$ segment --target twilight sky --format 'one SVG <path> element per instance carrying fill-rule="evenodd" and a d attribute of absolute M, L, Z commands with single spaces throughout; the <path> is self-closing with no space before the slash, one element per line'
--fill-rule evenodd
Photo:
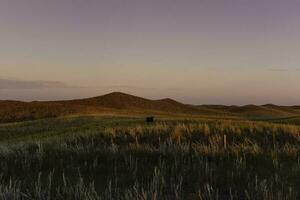
<path fill-rule="evenodd" d="M 65 99 L 95 96 L 114 91 L 120 91 L 155 99 L 159 98 L 170 97 L 186 103 L 201 104 L 260 104 L 271 103 L 285 105 L 300 104 L 300 0 L 294 0 L 0 0 L 0 99 L 37 100 Z"/>

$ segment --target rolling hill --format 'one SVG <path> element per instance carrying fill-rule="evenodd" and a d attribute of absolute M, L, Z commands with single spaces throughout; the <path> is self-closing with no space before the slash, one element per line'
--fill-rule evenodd
<path fill-rule="evenodd" d="M 198 108 L 205 107 L 216 110 L 223 111 L 228 114 L 255 118 L 270 118 L 283 117 L 300 116 L 300 110 L 298 106 L 279 106 L 271 104 L 261 105 L 255 105 L 249 104 L 251 105 L 237 106 L 233 106 L 213 105 L 197 106 L 200 107 Z"/>
<path fill-rule="evenodd" d="M 60 103 L 70 105 L 76 105 L 109 108 L 117 110 L 124 110 L 145 111 L 152 111 L 170 113 L 196 114 L 200 114 L 200 111 L 195 106 L 187 105 L 181 103 L 171 99 L 151 100 L 119 92 L 115 92 L 109 94 L 92 98 L 82 99 L 78 100 L 64 101 L 58 102 Z"/>
<path fill-rule="evenodd" d="M 193 106 L 183 104 L 170 99 L 152 100 L 147 99 L 119 92 L 115 92 L 106 95 L 90 98 L 74 100 L 59 101 L 37 102 L 4 101 L 0 101 L 0 122 L 9 122 L 29 120 L 69 115 L 86 114 L 103 114 L 107 113 L 114 114 L 119 114 L 120 112 L 133 113 L 141 113 L 145 112 L 150 113 L 172 113 L 196 115 L 201 114 L 199 109 Z"/>
<path fill-rule="evenodd" d="M 134 114 L 138 113 L 153 114 L 172 114 L 200 116 L 206 115 L 217 116 L 259 117 L 265 117 L 266 118 L 300 116 L 300 106 L 294 106 L 289 107 L 285 106 L 278 106 L 270 104 L 259 106 L 254 105 L 238 106 L 206 105 L 197 106 L 184 104 L 168 98 L 157 100 L 152 100 L 118 92 L 115 92 L 101 96 L 83 99 L 77 99 L 73 100 L 40 102 L 0 101 L 0 123 L 20 121 L 63 116 L 85 114 L 116 114 L 125 113 Z"/>

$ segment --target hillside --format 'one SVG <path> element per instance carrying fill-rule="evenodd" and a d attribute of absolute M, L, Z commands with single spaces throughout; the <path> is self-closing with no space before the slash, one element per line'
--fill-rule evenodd
<path fill-rule="evenodd" d="M 251 105 L 239 106 L 230 106 L 216 105 L 212 105 L 198 106 L 198 108 L 204 107 L 209 108 L 215 110 L 222 111 L 228 114 L 241 116 L 248 117 L 272 118 L 277 117 L 283 117 L 300 116 L 300 110 L 298 106 L 279 106 L 271 104 L 261 105 L 262 106 L 257 105 L 253 105 L 249 104 Z"/>
<path fill-rule="evenodd" d="M 41 102 L 28 102 L 10 101 L 0 101 L 0 123 L 7 122 L 23 121 L 39 119 L 44 118 L 48 118 L 71 114 L 81 112 L 83 109 L 78 106 L 70 106 L 57 103 L 53 102 L 49 103 Z"/>
<path fill-rule="evenodd" d="M 171 99 L 151 100 L 127 94 L 123 93 L 115 92 L 106 95 L 90 98 L 74 100 L 59 101 L 37 102 L 4 101 L 0 101 L 0 122 L 9 122 L 31 120 L 77 114 L 101 114 L 105 113 L 118 114 L 119 111 L 130 113 L 140 112 L 169 114 L 170 113 L 197 115 L 201 114 L 200 110 L 193 106 L 182 104 Z"/>
<path fill-rule="evenodd" d="M 208 115 L 213 116 L 230 116 L 263 118 L 286 117 L 300 116 L 300 106 L 293 106 L 289 107 L 285 106 L 278 106 L 270 104 L 259 106 L 255 105 L 237 106 L 207 105 L 196 106 L 184 104 L 168 98 L 157 100 L 152 100 L 127 94 L 118 92 L 114 92 L 106 95 L 89 98 L 62 101 L 34 102 L 6 101 L 0 101 L 0 123 L 30 120 L 70 115 L 91 114 L 120 114 L 120 112 L 132 114 L 138 113 L 167 114 L 179 114 L 198 116 Z"/>
<path fill-rule="evenodd" d="M 119 92 L 116 92 L 105 95 L 91 98 L 77 100 L 65 101 L 58 102 L 60 103 L 70 105 L 79 105 L 108 108 L 120 110 L 125 110 L 146 111 L 154 111 L 170 113 L 196 114 L 200 114 L 199 110 L 193 106 L 183 104 L 171 99 L 151 100 Z"/>

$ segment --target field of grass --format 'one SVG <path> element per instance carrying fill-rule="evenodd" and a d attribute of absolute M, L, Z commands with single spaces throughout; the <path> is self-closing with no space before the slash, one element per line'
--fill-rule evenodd
<path fill-rule="evenodd" d="M 289 122 L 285 124 L 280 123 L 240 120 L 160 118 L 154 124 L 146 124 L 143 118 L 107 117 L 89 117 L 70 117 L 4 124 L 0 125 L 0 199 L 107 199 L 300 199 L 300 127 Z"/>
<path fill-rule="evenodd" d="M 264 121 L 254 121 L 234 119 L 230 120 L 197 118 L 190 119 L 176 118 L 158 118 L 155 123 L 149 124 L 145 123 L 144 118 L 134 117 L 66 117 L 14 123 L 0 124 L 0 199 L 68 199 L 72 200 L 117 199 L 300 199 L 300 131 L 296 118 Z"/>

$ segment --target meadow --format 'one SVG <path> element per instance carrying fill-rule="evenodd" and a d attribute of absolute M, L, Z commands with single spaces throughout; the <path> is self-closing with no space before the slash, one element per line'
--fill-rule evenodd
<path fill-rule="evenodd" d="M 292 118 L 262 121 L 258 120 L 238 119 L 178 118 L 158 117 L 154 123 L 145 123 L 143 117 L 109 117 L 83 116 L 81 117 L 65 117 L 23 122 L 0 124 L 0 199 L 16 200 L 21 199 L 79 199 L 85 200 L 108 199 L 227 199 L 300 199 L 300 130 L 297 118 Z"/>

